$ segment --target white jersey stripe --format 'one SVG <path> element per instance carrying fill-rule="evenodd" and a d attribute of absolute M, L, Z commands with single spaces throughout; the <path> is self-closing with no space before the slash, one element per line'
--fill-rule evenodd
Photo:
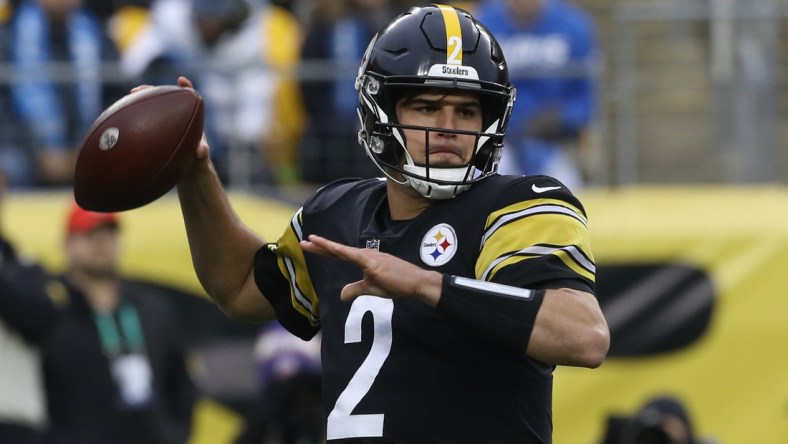
<path fill-rule="evenodd" d="M 491 263 L 481 276 L 481 280 L 488 280 L 489 275 L 496 266 L 502 262 L 514 256 L 523 255 L 545 256 L 549 254 L 553 254 L 559 251 L 565 251 L 571 256 L 578 265 L 592 273 L 596 273 L 595 265 L 584 256 L 576 246 L 571 245 L 564 247 L 554 247 L 534 246 L 523 249 L 500 257 Z"/>
<path fill-rule="evenodd" d="M 566 207 L 558 205 L 539 205 L 534 207 L 505 215 L 499 218 L 485 233 L 481 241 L 480 248 L 483 247 L 489 237 L 502 226 L 512 221 L 538 214 L 551 214 L 558 213 L 567 215 L 576 219 L 587 227 L 587 223 L 586 219 L 574 211 Z"/>
<path fill-rule="evenodd" d="M 291 225 L 296 236 L 299 241 L 303 241 L 303 233 L 300 221 L 300 217 L 303 210 L 303 206 L 296 211 L 291 220 Z"/>
<path fill-rule="evenodd" d="M 292 289 L 298 302 L 300 302 L 303 307 L 309 311 L 311 320 L 316 322 L 317 320 L 313 312 L 311 302 L 304 296 L 297 283 L 296 276 L 295 267 L 292 260 L 288 257 L 282 256 L 288 272 L 288 279 L 290 283 Z"/>

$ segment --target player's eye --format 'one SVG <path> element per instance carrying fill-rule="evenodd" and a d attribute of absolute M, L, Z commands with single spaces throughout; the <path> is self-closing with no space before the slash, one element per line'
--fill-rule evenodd
<path fill-rule="evenodd" d="M 437 112 L 438 108 L 436 106 L 429 104 L 424 104 L 416 107 L 416 111 L 427 114 L 433 113 Z"/>
<path fill-rule="evenodd" d="M 476 117 L 479 113 L 479 110 L 473 107 L 463 107 L 458 109 L 458 114 L 461 116 L 465 118 L 472 118 Z"/>

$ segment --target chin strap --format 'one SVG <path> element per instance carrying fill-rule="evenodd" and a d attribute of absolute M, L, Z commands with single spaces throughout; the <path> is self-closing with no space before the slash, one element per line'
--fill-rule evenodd
<path fill-rule="evenodd" d="M 455 185 L 439 184 L 420 178 L 407 175 L 403 175 L 404 182 L 410 186 L 423 196 L 429 199 L 441 200 L 450 199 L 467 190 L 471 184 Z M 469 172 L 467 166 L 451 168 L 441 168 L 433 167 L 429 168 L 429 176 L 431 179 L 456 182 L 462 181 Z M 427 168 L 413 165 L 403 165 L 403 169 L 407 172 L 418 176 L 427 177 Z M 471 167 L 470 175 L 473 173 L 473 167 Z"/>

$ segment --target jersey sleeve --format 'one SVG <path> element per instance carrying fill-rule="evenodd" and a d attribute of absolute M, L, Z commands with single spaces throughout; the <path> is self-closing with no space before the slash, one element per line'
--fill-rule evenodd
<path fill-rule="evenodd" d="M 586 213 L 579 201 L 559 182 L 546 176 L 533 176 L 511 184 L 510 189 L 503 193 L 486 220 L 475 272 L 477 279 L 496 282 L 526 288 L 572 288 L 593 293 L 595 278 L 595 265 L 591 249 Z"/>
<path fill-rule="evenodd" d="M 317 296 L 307 269 L 304 255 L 298 243 L 303 239 L 302 224 L 302 208 L 294 214 L 288 227 L 277 242 L 264 245 L 257 253 L 255 258 L 254 275 L 257 286 L 275 309 L 279 322 L 294 335 L 306 340 L 311 338 L 320 330 L 319 308 Z"/>

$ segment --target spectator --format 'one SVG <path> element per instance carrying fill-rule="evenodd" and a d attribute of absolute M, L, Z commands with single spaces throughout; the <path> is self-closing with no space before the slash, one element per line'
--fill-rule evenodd
<path fill-rule="evenodd" d="M 48 285 L 55 281 L 36 265 L 19 257 L 8 241 L 0 236 L 0 353 L 2 361 L 0 365 L 0 443 L 27 444 L 43 443 L 43 431 L 46 424 L 46 408 L 39 347 L 49 333 L 55 314 L 53 300 L 57 295 L 56 286 Z M 3 174 L 0 170 L 0 205 L 4 188 Z"/>
<path fill-rule="evenodd" d="M 300 137 L 302 113 L 295 83 L 286 74 L 299 61 L 300 26 L 292 15 L 283 8 L 244 0 L 159 0 L 153 4 L 150 24 L 123 54 L 123 69 L 132 76 L 140 76 L 144 82 L 154 84 L 172 80 L 174 71 L 190 70 L 196 72 L 195 79 L 206 102 L 206 134 L 216 148 L 212 155 L 223 181 L 228 182 L 231 177 L 239 182 L 264 183 L 289 180 L 295 173 L 295 144 Z"/>
<path fill-rule="evenodd" d="M 122 58 L 127 49 L 138 39 L 150 23 L 151 11 L 150 5 L 147 6 L 129 3 L 124 5 L 120 5 L 113 9 L 110 16 L 106 20 L 110 35 Z"/>
<path fill-rule="evenodd" d="M 34 149 L 31 143 L 33 136 L 27 124 L 15 112 L 8 83 L 0 82 L 0 168 L 5 171 L 5 185 L 10 189 L 26 188 L 37 184 L 37 172 Z M 0 48 L 8 46 L 3 42 L 8 42 L 8 27 L 0 23 Z"/>
<path fill-rule="evenodd" d="M 125 8 L 139 8 L 146 9 L 150 7 L 152 0 L 84 0 L 86 6 L 94 12 L 98 16 L 101 21 L 105 22 L 109 20 L 119 11 Z"/>
<path fill-rule="evenodd" d="M 14 10 L 10 20 L 6 47 L 0 49 L 0 61 L 13 63 L 16 68 L 10 88 L 10 97 L 14 114 L 32 131 L 33 138 L 26 143 L 33 161 L 29 171 L 35 171 L 35 177 L 28 178 L 27 183 L 56 185 L 71 183 L 76 151 L 87 129 L 104 108 L 121 95 L 119 85 L 105 86 L 102 82 L 102 63 L 117 60 L 116 52 L 101 22 L 87 9 L 83 7 L 82 0 L 24 0 Z"/>
<path fill-rule="evenodd" d="M 302 180 L 315 183 L 326 183 L 342 177 L 374 177 L 381 174 L 365 157 L 363 150 L 357 150 L 357 139 L 360 126 L 356 108 L 358 102 L 353 81 L 360 60 L 370 40 L 380 27 L 395 15 L 388 0 L 318 0 L 303 44 L 302 57 L 309 68 L 303 71 L 310 76 L 301 82 L 301 91 L 308 117 L 308 125 L 300 147 L 300 160 Z"/>
<path fill-rule="evenodd" d="M 587 13 L 566 0 L 483 0 L 477 6 L 477 17 L 497 36 L 509 63 L 510 75 L 517 90 L 517 104 L 514 109 L 509 128 L 507 145 L 500 169 L 502 173 L 524 174 L 528 175 L 543 174 L 555 177 L 572 189 L 580 189 L 584 183 L 582 169 L 575 160 L 583 144 L 596 107 L 594 69 L 598 55 L 594 24 Z"/>
<path fill-rule="evenodd" d="M 15 112 L 11 97 L 10 83 L 8 78 L 0 80 L 0 169 L 4 170 L 4 186 L 11 188 L 27 187 L 33 185 L 36 177 L 35 157 L 28 142 L 32 139 L 32 135 L 26 125 Z M 9 0 L 0 0 L 0 64 L 7 64 L 6 50 L 10 48 L 11 36 L 10 18 L 16 2 Z"/>
<path fill-rule="evenodd" d="M 184 339 L 173 311 L 161 291 L 154 288 L 137 285 L 122 278 L 118 269 L 119 251 L 119 218 L 113 213 L 94 213 L 83 210 L 74 204 L 68 216 L 65 249 L 67 268 L 62 280 L 68 291 L 68 306 L 61 311 L 54 331 L 47 342 L 44 357 L 44 366 L 51 424 L 50 440 L 58 444 L 118 444 L 127 443 L 165 444 L 185 443 L 190 434 L 192 413 L 196 393 L 186 369 Z"/>
<path fill-rule="evenodd" d="M 245 428 L 236 440 L 234 444 L 258 444 L 263 442 L 273 444 L 315 444 L 325 442 L 325 415 L 320 402 L 321 388 L 320 341 L 319 336 L 309 341 L 304 341 L 292 335 L 277 322 L 272 322 L 263 328 L 255 346 L 254 354 L 258 365 L 261 388 L 261 402 L 256 411 L 248 418 Z"/>
<path fill-rule="evenodd" d="M 10 16 L 13 6 L 11 0 L 0 0 L 0 24 L 4 23 Z"/>

